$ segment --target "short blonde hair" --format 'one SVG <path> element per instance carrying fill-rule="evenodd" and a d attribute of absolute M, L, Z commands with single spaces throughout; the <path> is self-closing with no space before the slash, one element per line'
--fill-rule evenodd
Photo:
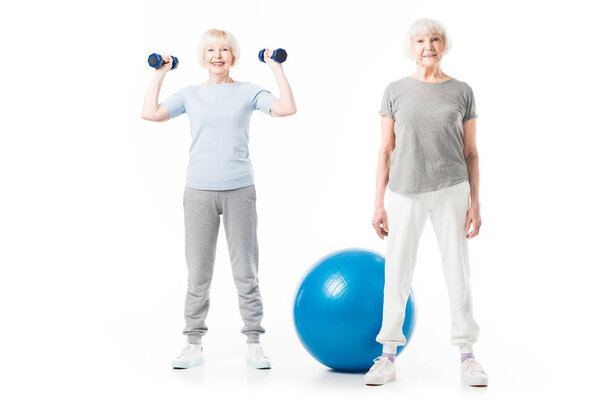
<path fill-rule="evenodd" d="M 450 49 L 452 44 L 450 37 L 449 37 L 445 28 L 439 21 L 431 19 L 424 18 L 416 21 L 411 24 L 406 33 L 404 41 L 405 45 L 405 55 L 410 59 L 414 61 L 415 60 L 412 52 L 412 42 L 415 37 L 422 34 L 432 34 L 436 33 L 443 37 L 445 50 L 442 54 L 446 55 Z"/>
<path fill-rule="evenodd" d="M 198 45 L 197 54 L 198 60 L 203 67 L 204 65 L 204 53 L 207 48 L 208 47 L 213 44 L 218 44 L 225 43 L 229 47 L 232 54 L 232 66 L 235 66 L 240 56 L 240 50 L 239 45 L 235 37 L 228 31 L 216 29 L 210 29 L 203 34 Z"/>

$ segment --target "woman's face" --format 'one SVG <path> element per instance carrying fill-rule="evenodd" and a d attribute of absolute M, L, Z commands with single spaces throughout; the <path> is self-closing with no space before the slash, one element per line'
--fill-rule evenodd
<path fill-rule="evenodd" d="M 437 33 L 431 34 L 422 34 L 414 37 L 412 43 L 412 49 L 413 55 L 417 63 L 425 67 L 430 67 L 440 63 L 445 49 L 445 44 L 441 35 Z"/>
<path fill-rule="evenodd" d="M 230 47 L 224 43 L 212 43 L 205 49 L 203 59 L 204 64 L 210 73 L 221 74 L 229 72 L 229 70 L 233 61 L 233 56 Z"/>

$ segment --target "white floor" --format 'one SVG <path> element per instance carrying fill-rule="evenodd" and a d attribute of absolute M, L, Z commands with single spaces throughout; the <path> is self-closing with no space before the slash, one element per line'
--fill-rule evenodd
<path fill-rule="evenodd" d="M 149 339 L 158 341 L 154 345 L 148 340 L 134 340 L 133 336 L 117 336 L 107 332 L 104 341 L 85 342 L 82 337 L 71 338 L 74 348 L 66 348 L 68 341 L 55 343 L 34 343 L 20 351 L 23 356 L 13 367 L 4 364 L 0 392 L 10 393 L 11 397 L 28 399 L 41 396 L 58 396 L 62 399 L 83 398 L 87 399 L 116 398 L 152 399 L 215 398 L 226 395 L 230 398 L 292 398 L 296 399 L 345 398 L 393 398 L 397 399 L 416 398 L 500 398 L 504 399 L 531 398 L 553 395 L 594 398 L 593 393 L 598 393 L 591 380 L 593 372 L 588 366 L 575 362 L 565 366 L 566 356 L 552 364 L 553 356 L 538 360 L 530 353 L 517 351 L 496 352 L 482 345 L 479 350 L 480 359 L 490 376 L 489 388 L 471 388 L 460 382 L 458 353 L 443 340 L 427 340 L 423 334 L 417 336 L 396 360 L 398 380 L 380 387 L 363 386 L 361 374 L 339 373 L 322 366 L 310 357 L 293 335 L 265 338 L 264 345 L 273 363 L 272 370 L 255 370 L 246 366 L 243 339 L 239 333 L 234 336 L 216 334 L 205 338 L 205 364 L 188 370 L 172 370 L 169 363 L 184 345 L 183 338 L 172 335 L 169 342 L 165 329 L 147 335 Z M 30 357 L 37 352 L 41 358 Z M 18 349 L 12 349 L 12 353 L 19 353 Z"/>

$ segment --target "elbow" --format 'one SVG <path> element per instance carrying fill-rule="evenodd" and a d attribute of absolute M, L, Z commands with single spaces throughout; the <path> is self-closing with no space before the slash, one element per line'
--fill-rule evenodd
<path fill-rule="evenodd" d="M 380 148 L 379 157 L 385 160 L 389 160 L 394 150 L 394 147 L 390 146 L 383 146 Z"/>
<path fill-rule="evenodd" d="M 469 152 L 464 154 L 465 160 L 468 162 L 475 161 L 473 160 L 478 160 L 478 152 L 475 150 Z"/>
<path fill-rule="evenodd" d="M 277 117 L 284 117 L 293 115 L 297 112 L 296 106 L 294 102 L 287 104 L 286 104 L 278 102 L 274 104 L 273 104 L 271 108 L 271 115 Z"/>
<path fill-rule="evenodd" d="M 155 122 L 163 122 L 169 119 L 168 117 L 164 118 L 160 116 L 155 114 L 151 114 L 142 112 L 141 117 L 143 120 Z"/>
<path fill-rule="evenodd" d="M 291 105 L 282 110 L 277 114 L 280 116 L 285 117 L 290 116 L 295 114 L 297 110 L 295 104 L 291 104 Z"/>
<path fill-rule="evenodd" d="M 154 120 L 154 114 L 145 110 L 143 110 L 140 115 L 143 120 L 152 121 Z"/>

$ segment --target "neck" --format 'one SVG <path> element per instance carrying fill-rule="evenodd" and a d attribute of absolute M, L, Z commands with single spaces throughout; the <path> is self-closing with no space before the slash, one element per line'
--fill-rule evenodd
<path fill-rule="evenodd" d="M 228 72 L 227 72 L 223 74 L 209 74 L 209 78 L 205 84 L 207 85 L 214 84 L 231 83 L 235 82 L 230 77 Z"/>
<path fill-rule="evenodd" d="M 442 72 L 440 65 L 439 64 L 429 67 L 417 64 L 417 71 L 411 76 L 416 79 L 427 82 L 437 82 L 446 80 L 450 77 Z"/>

